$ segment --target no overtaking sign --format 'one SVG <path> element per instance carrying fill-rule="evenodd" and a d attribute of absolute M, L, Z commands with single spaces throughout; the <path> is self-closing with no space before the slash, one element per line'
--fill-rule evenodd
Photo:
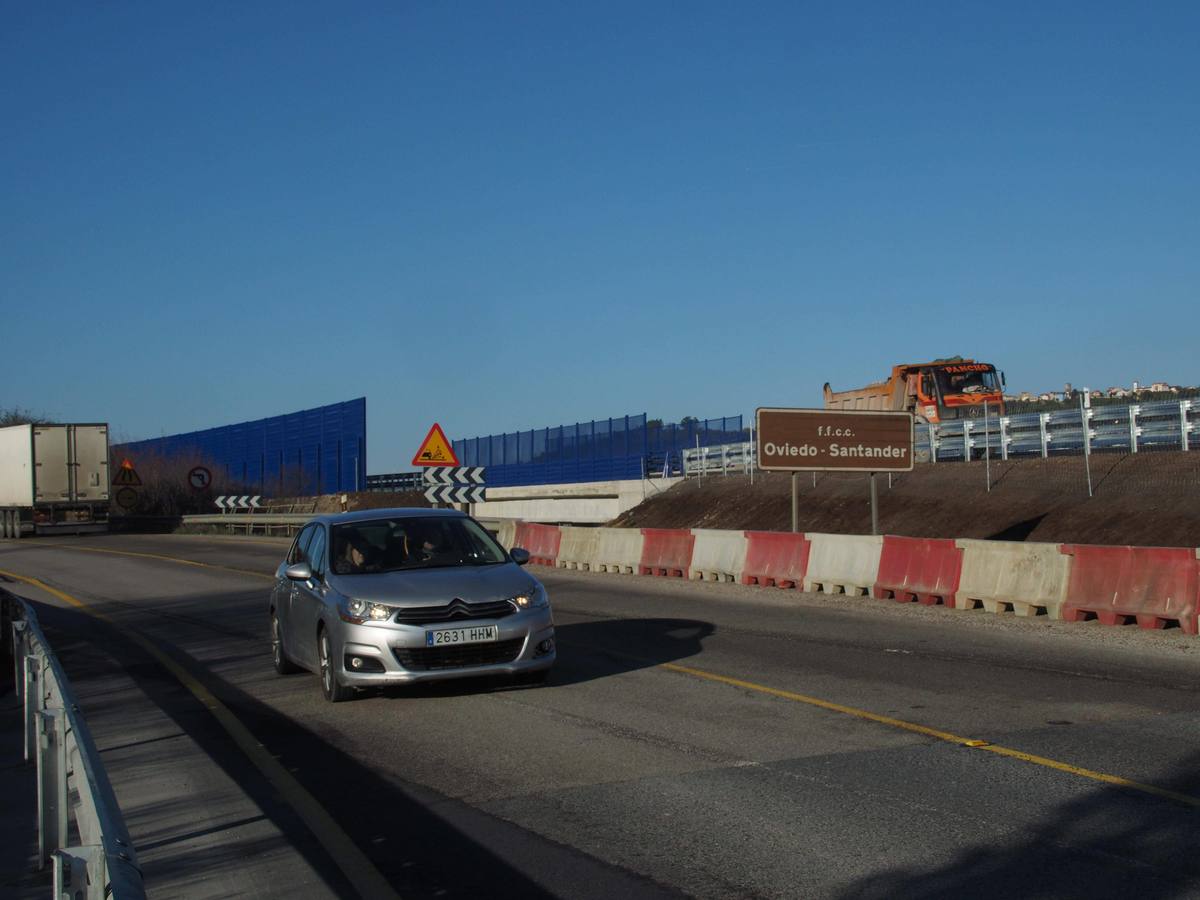
<path fill-rule="evenodd" d="M 793 471 L 848 471 L 881 472 L 911 471 L 913 467 L 913 417 L 909 412 L 758 408 L 756 417 L 757 427 L 758 467 L 764 470 Z"/>

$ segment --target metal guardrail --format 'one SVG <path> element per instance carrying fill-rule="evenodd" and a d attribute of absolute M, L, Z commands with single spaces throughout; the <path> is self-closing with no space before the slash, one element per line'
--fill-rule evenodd
<path fill-rule="evenodd" d="M 421 491 L 425 489 L 423 471 L 408 472 L 374 475 L 368 475 L 365 480 L 365 487 L 368 492 L 400 492 Z"/>
<path fill-rule="evenodd" d="M 933 425 L 917 423 L 914 438 L 914 454 L 918 462 L 960 461 L 989 455 L 1004 460 L 1017 456 L 1039 456 L 1043 458 L 1106 450 L 1120 450 L 1135 453 L 1146 450 L 1178 449 L 1186 451 L 1200 448 L 1200 399 L 1162 401 L 1120 406 L 1109 406 L 961 420 Z M 684 474 L 690 476 L 749 471 L 755 464 L 755 443 L 743 443 L 686 450 L 683 454 Z"/>
<path fill-rule="evenodd" d="M 25 760 L 36 760 L 38 792 L 37 807 L 40 866 L 52 865 L 52 897 L 85 900 L 143 900 L 145 893 L 141 871 L 122 815 L 94 743 L 63 670 L 41 630 L 34 610 L 22 599 L 0 589 L 0 638 L 7 646 L 10 631 L 16 693 L 23 706 Z M 69 847 L 69 819 L 74 821 L 79 844 Z"/>
<path fill-rule="evenodd" d="M 1104 450 L 1116 450 L 1135 453 L 1145 450 L 1177 449 L 1186 451 L 1200 446 L 1200 400 L 1165 401 L 1119 406 L 1108 406 L 963 420 L 935 425 L 918 425 L 915 438 L 917 459 L 936 461 L 978 458 L 988 453 L 1001 459 L 1024 455 L 1046 457 Z"/>
<path fill-rule="evenodd" d="M 187 515 L 181 517 L 183 525 L 204 525 L 223 526 L 228 534 L 243 533 L 247 535 L 258 533 L 268 535 L 291 535 L 300 530 L 302 526 L 314 518 L 315 513 L 276 514 L 250 513 L 224 513 Z"/>
<path fill-rule="evenodd" d="M 755 467 L 756 451 L 756 443 L 744 442 L 717 446 L 688 449 L 682 452 L 684 476 L 715 474 L 727 475 L 731 472 L 748 472 Z"/>
<path fill-rule="evenodd" d="M 207 524 L 226 525 L 230 534 L 238 533 L 236 529 L 241 528 L 246 535 L 254 533 L 251 529 L 262 527 L 277 529 L 285 529 L 288 537 L 297 532 L 312 519 L 313 515 L 292 515 L 270 516 L 246 514 L 225 514 L 223 515 L 198 515 L 182 517 L 184 524 Z M 501 519 L 497 517 L 481 517 L 476 520 L 494 534 L 500 525 Z M 276 532 L 269 531 L 263 533 L 272 534 Z"/>

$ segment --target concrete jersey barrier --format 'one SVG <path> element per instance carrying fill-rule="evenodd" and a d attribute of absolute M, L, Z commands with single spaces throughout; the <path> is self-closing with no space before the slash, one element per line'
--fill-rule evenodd
<path fill-rule="evenodd" d="M 1175 621 L 1186 634 L 1195 635 L 1198 629 L 1197 612 L 1200 607 L 1200 569 L 1194 549 L 1118 546 L 1074 545 L 1062 545 L 1062 553 L 1072 558 L 1067 594 L 1063 607 L 1063 619 L 1077 622 L 1092 614 L 1105 625 L 1125 624 L 1133 618 L 1141 628 L 1161 628 Z"/>
<path fill-rule="evenodd" d="M 811 545 L 804 533 L 746 531 L 747 547 L 741 582 L 745 584 L 771 585 L 782 588 L 801 588 L 806 574 Z"/>
<path fill-rule="evenodd" d="M 557 561 L 558 568 L 582 570 L 591 570 L 595 564 L 601 530 L 597 528 L 570 526 L 561 526 L 562 534 Z"/>
<path fill-rule="evenodd" d="M 1066 596 L 1072 558 L 1061 553 L 1058 545 L 1052 543 L 991 541 L 972 539 L 959 539 L 955 544 L 963 553 L 962 569 L 955 607 L 959 609 L 971 609 L 981 605 L 988 611 L 997 613 L 1010 610 L 1018 616 L 1033 616 L 1042 613 L 1053 619 L 1060 619 L 1062 606 Z"/>
<path fill-rule="evenodd" d="M 747 552 L 746 532 L 709 529 L 693 529 L 694 544 L 688 577 L 693 580 L 726 581 L 737 581 L 741 579 Z"/>
<path fill-rule="evenodd" d="M 811 545 L 807 570 L 804 581 L 804 590 L 810 592 L 819 590 L 827 594 L 842 593 L 857 595 L 869 595 L 877 581 L 883 542 L 882 536 L 855 535 L 840 535 L 809 533 L 806 536 Z"/>
<path fill-rule="evenodd" d="M 562 527 L 507 520 L 499 522 L 497 538 L 507 548 L 524 545 L 535 562 L 596 571 L 687 576 L 694 580 L 739 580 L 744 584 L 771 584 L 833 594 L 894 596 L 929 603 L 939 599 L 958 609 L 978 608 L 1076 621 L 1094 617 L 1109 625 L 1136 621 L 1142 628 L 1161 628 L 1176 622 L 1187 635 L 1200 633 L 1200 549 L 1086 545 L 823 534 L 749 531 Z"/>
<path fill-rule="evenodd" d="M 541 565 L 554 566 L 559 552 L 561 533 L 559 526 L 555 526 L 521 521 L 517 526 L 515 538 L 516 545 L 530 552 L 531 563 Z"/>
<path fill-rule="evenodd" d="M 627 574 L 636 573 L 641 563 L 644 539 L 640 529 L 604 528 L 595 529 L 598 532 L 594 570 Z"/>
<path fill-rule="evenodd" d="M 512 519 L 508 519 L 500 521 L 497 531 L 497 540 L 505 550 L 511 550 L 515 545 L 516 530 L 518 522 Z"/>
<path fill-rule="evenodd" d="M 638 570 L 640 574 L 670 577 L 686 577 L 691 565 L 694 542 L 694 537 L 691 531 L 686 529 L 666 529 L 644 528 L 642 532 L 644 541 L 642 555 Z"/>
<path fill-rule="evenodd" d="M 953 540 L 917 538 L 888 535 L 884 537 L 877 580 L 872 593 L 877 599 L 895 599 L 899 601 L 915 601 L 924 605 L 933 605 L 939 602 L 953 608 L 959 585 L 962 562 L 962 551 L 957 548 Z"/>

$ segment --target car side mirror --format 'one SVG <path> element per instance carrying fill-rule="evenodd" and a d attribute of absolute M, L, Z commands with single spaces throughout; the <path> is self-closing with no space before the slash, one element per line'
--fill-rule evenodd
<path fill-rule="evenodd" d="M 299 582 L 307 582 L 313 578 L 313 573 L 309 562 L 300 562 L 288 566 L 285 571 L 285 574 L 288 579 Z"/>
<path fill-rule="evenodd" d="M 526 565 L 530 559 L 530 554 L 527 550 L 517 547 L 513 547 L 509 552 L 510 557 L 517 565 L 522 566 Z"/>

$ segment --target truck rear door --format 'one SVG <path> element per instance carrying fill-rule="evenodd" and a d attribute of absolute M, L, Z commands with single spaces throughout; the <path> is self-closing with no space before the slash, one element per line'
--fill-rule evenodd
<path fill-rule="evenodd" d="M 91 501 L 109 500 L 108 448 L 107 427 L 102 425 L 77 425 L 72 427 L 74 431 L 73 447 L 75 458 L 75 499 Z"/>
<path fill-rule="evenodd" d="M 34 502 L 71 501 L 71 482 L 68 464 L 68 436 L 67 425 L 36 425 L 33 430 L 34 468 Z"/>

